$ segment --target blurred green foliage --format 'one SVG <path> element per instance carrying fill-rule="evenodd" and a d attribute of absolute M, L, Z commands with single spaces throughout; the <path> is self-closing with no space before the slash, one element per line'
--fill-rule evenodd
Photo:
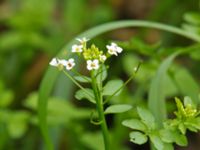
<path fill-rule="evenodd" d="M 62 46 L 76 34 L 88 28 L 108 21 L 126 19 L 145 19 L 157 21 L 174 25 L 180 25 L 185 30 L 200 35 L 200 22 L 199 7 L 196 0 L 170 0 L 158 1 L 146 3 L 141 0 L 137 0 L 137 5 L 133 5 L 131 1 L 87 0 L 22 0 L 18 1 L 10 0 L 4 0 L 0 2 L 0 114 L 0 150 L 22 150 L 45 149 L 41 135 L 38 129 L 37 108 L 37 89 L 39 85 L 45 69 L 48 66 L 49 58 L 55 55 Z M 108 79 L 119 76 L 125 81 L 132 73 L 135 66 L 142 60 L 143 62 L 135 78 L 118 96 L 111 99 L 110 104 L 117 105 L 124 103 L 131 104 L 134 108 L 124 114 L 114 115 L 108 115 L 111 137 L 116 142 L 112 145 L 113 149 L 125 150 L 138 149 L 136 145 L 127 144 L 129 130 L 121 126 L 122 121 L 129 118 L 137 117 L 136 106 L 147 106 L 148 94 L 153 82 L 157 82 L 155 89 L 166 105 L 167 112 L 170 116 L 175 108 L 175 104 L 171 101 L 174 96 L 182 97 L 186 95 L 191 97 L 198 106 L 199 100 L 198 96 L 200 89 L 199 85 L 200 45 L 173 35 L 150 30 L 128 29 L 105 34 L 96 38 L 95 39 L 100 46 L 107 43 L 106 38 L 110 38 L 123 41 L 118 43 L 126 52 L 118 59 L 111 60 L 111 74 L 108 74 Z M 53 140 L 56 149 L 89 150 L 102 150 L 103 145 L 101 135 L 98 129 L 91 124 L 88 124 L 92 110 L 90 104 L 85 101 L 73 101 L 75 97 L 79 99 L 86 98 L 78 93 L 74 94 L 75 87 L 68 83 L 64 86 L 60 86 L 65 79 L 60 79 L 56 85 L 48 104 L 48 123 Z M 162 75 L 158 74 L 159 67 L 163 69 L 162 64 L 166 62 L 168 57 L 172 55 L 177 51 L 183 51 L 188 49 L 189 52 L 171 60 L 171 65 L 169 65 Z M 146 141 L 145 137 L 139 133 L 134 133 L 129 136 L 139 138 L 138 143 L 142 144 Z M 175 141 L 179 145 L 185 145 L 183 136 L 179 141 Z M 195 149 L 195 145 L 194 141 L 189 140 L 189 147 Z M 152 3 L 153 7 L 146 13 L 146 8 Z M 152 80 L 160 75 L 160 81 Z M 139 11 L 139 17 L 132 9 Z M 108 83 L 108 87 L 113 87 L 113 83 Z M 156 137 L 151 137 L 151 140 L 157 141 Z M 143 149 L 148 149 L 148 145 L 144 145 Z M 140 122 L 137 127 L 143 128 Z M 69 87 L 73 90 L 68 92 Z M 181 137 L 178 134 L 173 136 Z M 80 70 L 84 72 L 80 65 Z M 159 103 L 161 98 L 157 98 Z M 109 88 L 111 93 L 113 89 Z M 62 96 L 68 93 L 66 97 Z M 186 135 L 190 137 L 194 135 Z"/>

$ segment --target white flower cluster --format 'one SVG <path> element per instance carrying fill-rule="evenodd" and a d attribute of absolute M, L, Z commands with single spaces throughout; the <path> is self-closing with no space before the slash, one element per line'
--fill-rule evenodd
<path fill-rule="evenodd" d="M 98 57 L 98 59 L 88 60 L 87 61 L 87 68 L 90 72 L 90 70 L 95 70 L 99 69 L 100 63 L 101 62 L 105 62 L 105 61 L 109 55 L 114 55 L 116 56 L 124 50 L 115 43 L 111 43 L 111 45 L 106 45 L 107 51 L 108 49 L 107 53 L 108 55 L 100 54 Z M 59 67 L 59 66 L 66 67 L 67 70 L 71 70 L 75 65 L 74 59 L 72 58 L 71 58 L 68 60 L 53 58 L 49 64 L 52 66 Z M 89 39 L 85 38 L 85 37 L 81 39 L 77 38 L 79 39 L 75 39 L 81 43 L 79 44 L 73 44 L 71 52 L 74 53 L 82 53 L 84 50 L 84 46 L 87 41 L 89 41 Z"/>
<path fill-rule="evenodd" d="M 111 45 L 107 45 L 106 47 L 108 50 L 108 52 L 109 54 L 118 56 L 118 53 L 120 53 L 124 50 L 115 43 L 111 43 Z"/>
<path fill-rule="evenodd" d="M 74 59 L 72 58 L 71 58 L 68 60 L 54 58 L 50 61 L 49 65 L 50 63 L 51 66 L 60 67 L 58 66 L 64 67 L 62 66 L 66 67 L 67 70 L 71 70 L 75 65 Z"/>

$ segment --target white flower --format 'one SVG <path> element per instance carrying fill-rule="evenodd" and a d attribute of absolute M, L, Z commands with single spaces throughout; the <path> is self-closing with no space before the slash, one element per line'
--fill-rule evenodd
<path fill-rule="evenodd" d="M 62 59 L 63 60 L 56 59 L 58 58 L 53 58 L 50 62 L 49 64 L 52 66 L 58 67 L 57 66 L 61 65 L 65 66 L 66 62 L 66 60 Z"/>
<path fill-rule="evenodd" d="M 115 47 L 115 48 L 118 54 L 119 53 L 120 53 L 124 50 L 115 43 L 111 43 L 112 46 Z"/>
<path fill-rule="evenodd" d="M 67 70 L 71 70 L 75 65 L 74 60 L 75 59 L 71 58 L 67 61 L 68 60 L 61 59 L 53 58 L 49 64 L 52 66 L 58 67 L 61 71 L 62 70 L 64 66 L 65 66 Z"/>
<path fill-rule="evenodd" d="M 99 67 L 99 62 L 96 58 L 95 60 L 91 61 L 93 60 L 88 60 L 87 63 L 87 69 L 90 70 L 94 70 L 92 69 L 97 70 Z"/>
<path fill-rule="evenodd" d="M 66 63 L 67 61 L 63 59 L 62 60 L 55 58 L 53 58 L 50 62 L 49 64 L 52 66 L 55 66 L 56 67 L 60 70 L 62 70 L 65 65 L 66 67 Z"/>
<path fill-rule="evenodd" d="M 108 45 L 106 46 L 108 50 L 108 53 L 112 55 L 116 55 L 117 57 L 118 53 L 120 53 L 124 50 L 115 43 L 111 43 L 111 45 Z"/>
<path fill-rule="evenodd" d="M 76 45 L 76 44 L 72 46 L 72 52 L 76 52 L 81 53 L 83 50 L 83 45 Z"/>
<path fill-rule="evenodd" d="M 57 59 L 58 61 L 58 65 L 66 66 L 67 61 L 63 59 Z"/>
<path fill-rule="evenodd" d="M 101 62 L 103 62 L 107 59 L 105 55 L 100 55 L 99 58 Z"/>
<path fill-rule="evenodd" d="M 57 67 L 58 65 L 59 64 L 57 59 L 55 58 L 53 58 L 50 62 L 49 64 L 52 66 L 53 66 Z"/>
<path fill-rule="evenodd" d="M 65 65 L 67 70 L 71 70 L 75 65 L 74 59 L 72 58 L 71 57 L 68 61 L 67 60 Z"/>
<path fill-rule="evenodd" d="M 85 37 L 82 38 L 77 38 L 76 40 L 80 42 L 82 44 L 87 42 L 88 41 L 90 40 Z"/>

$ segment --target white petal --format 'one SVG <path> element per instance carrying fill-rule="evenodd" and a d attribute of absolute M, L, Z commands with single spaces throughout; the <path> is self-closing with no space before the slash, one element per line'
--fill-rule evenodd
<path fill-rule="evenodd" d="M 88 41 L 90 40 L 85 37 L 81 38 L 77 38 L 76 40 L 80 42 L 81 43 L 83 43 Z"/>
<path fill-rule="evenodd" d="M 96 59 L 92 61 L 94 62 L 93 63 L 96 65 L 98 65 L 99 61 L 100 60 Z"/>
<path fill-rule="evenodd" d="M 64 66 L 68 65 L 67 64 L 67 61 L 63 59 L 59 60 L 58 59 L 58 63 Z"/>
<path fill-rule="evenodd" d="M 103 62 L 106 60 L 106 56 L 104 55 L 100 55 L 100 61 Z"/>
<path fill-rule="evenodd" d="M 92 64 L 87 64 L 87 68 L 88 70 L 92 70 L 93 69 L 91 65 Z"/>
<path fill-rule="evenodd" d="M 99 64 L 97 64 L 92 68 L 96 70 L 99 68 Z"/>
<path fill-rule="evenodd" d="M 111 46 L 115 46 L 116 48 L 117 44 L 113 42 L 112 41 Z"/>
<path fill-rule="evenodd" d="M 58 66 L 58 62 L 57 62 L 56 58 L 53 58 L 50 62 L 49 64 L 52 66 Z"/>
<path fill-rule="evenodd" d="M 74 63 L 74 59 L 72 58 L 71 57 L 68 61 L 68 62 L 73 63 Z"/>
<path fill-rule="evenodd" d="M 109 48 L 108 53 L 112 55 L 116 55 L 117 57 L 117 53 L 114 49 L 110 49 Z"/>
<path fill-rule="evenodd" d="M 92 61 L 91 60 L 87 60 L 87 64 L 90 65 L 91 65 Z"/>
<path fill-rule="evenodd" d="M 72 52 L 82 52 L 83 45 L 73 45 L 72 48 Z"/>
<path fill-rule="evenodd" d="M 116 49 L 118 53 L 120 53 L 124 50 L 120 47 L 117 47 Z"/>

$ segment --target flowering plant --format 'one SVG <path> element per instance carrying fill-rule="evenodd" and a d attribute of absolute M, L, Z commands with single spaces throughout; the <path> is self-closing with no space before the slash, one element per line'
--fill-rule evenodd
<path fill-rule="evenodd" d="M 104 82 L 107 76 L 107 71 L 108 67 L 105 62 L 112 56 L 118 56 L 124 50 L 115 43 L 112 43 L 106 46 L 107 50 L 106 53 L 93 44 L 89 47 L 87 47 L 89 39 L 85 38 L 81 39 L 77 39 L 79 43 L 72 46 L 71 52 L 86 61 L 86 67 L 90 74 L 90 77 L 81 74 L 76 71 L 74 67 L 75 67 L 76 63 L 74 58 L 70 58 L 67 60 L 63 59 L 53 58 L 49 64 L 52 66 L 56 67 L 60 70 L 64 72 L 66 76 L 74 82 L 80 89 L 76 92 L 75 97 L 80 100 L 83 99 L 87 99 L 92 103 L 96 105 L 96 110 L 98 114 L 98 119 L 94 121 L 93 115 L 91 115 L 91 123 L 96 125 L 100 125 L 103 135 L 104 140 L 105 150 L 108 150 L 110 146 L 110 140 L 108 132 L 108 129 L 105 117 L 106 114 L 117 113 L 122 113 L 131 109 L 132 106 L 125 104 L 118 104 L 112 105 L 106 108 L 104 106 L 112 97 L 118 95 L 123 87 L 132 79 L 134 75 L 137 71 L 139 67 L 139 65 L 135 69 L 133 74 L 125 83 L 121 80 L 117 79 L 108 81 L 105 85 Z M 80 83 L 87 83 L 91 85 L 91 88 L 87 88 L 83 87 Z M 75 75 L 70 75 L 72 74 L 68 72 L 71 71 Z"/>

